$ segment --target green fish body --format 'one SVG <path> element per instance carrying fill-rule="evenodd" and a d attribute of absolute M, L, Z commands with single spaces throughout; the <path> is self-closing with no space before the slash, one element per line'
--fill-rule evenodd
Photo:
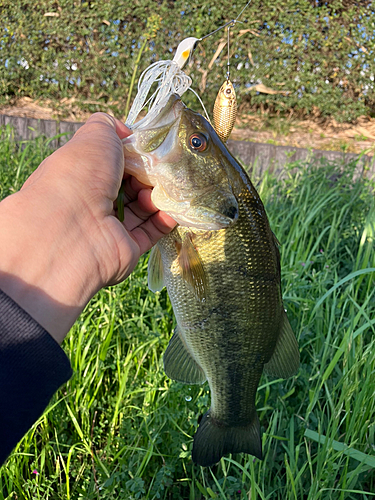
<path fill-rule="evenodd" d="M 177 321 L 177 327 L 164 356 L 165 373 L 172 379 L 189 384 L 201 384 L 207 380 L 211 391 L 211 407 L 203 417 L 194 438 L 192 458 L 199 465 L 210 466 L 216 463 L 226 454 L 244 452 L 262 458 L 260 426 L 255 406 L 256 392 L 263 370 L 273 376 L 286 378 L 294 374 L 299 367 L 299 349 L 283 307 L 280 277 L 280 259 L 277 240 L 271 230 L 263 204 L 247 175 L 220 140 L 212 127 L 203 117 L 186 108 L 181 113 L 176 142 L 187 155 L 183 156 L 187 173 L 194 166 L 199 170 L 195 177 L 189 174 L 189 180 L 193 185 L 190 191 L 199 193 L 189 208 L 189 216 L 193 221 L 192 210 L 197 206 L 197 227 L 179 225 L 153 248 L 149 263 L 149 288 L 155 292 L 166 286 Z M 221 169 L 225 182 L 216 182 L 218 196 L 214 199 L 210 190 L 213 184 L 205 184 L 198 173 L 210 168 Z M 204 229 L 204 219 L 206 214 L 202 208 L 222 212 L 221 229 Z M 206 138 L 205 150 L 191 137 Z M 179 159 L 179 172 L 183 167 L 183 160 Z M 227 193 L 223 185 L 231 187 Z M 172 205 L 176 208 L 176 195 Z"/>

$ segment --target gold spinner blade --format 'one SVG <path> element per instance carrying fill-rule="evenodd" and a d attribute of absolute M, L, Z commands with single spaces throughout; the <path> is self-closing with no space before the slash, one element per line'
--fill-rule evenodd
<path fill-rule="evenodd" d="M 234 126 L 237 113 L 237 101 L 235 91 L 233 85 L 228 78 L 221 87 L 216 98 L 213 111 L 213 124 L 216 132 L 222 141 L 226 142 L 230 135 Z"/>

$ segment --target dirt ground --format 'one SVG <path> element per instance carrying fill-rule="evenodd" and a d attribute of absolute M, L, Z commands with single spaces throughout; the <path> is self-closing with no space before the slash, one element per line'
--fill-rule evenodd
<path fill-rule="evenodd" d="M 367 117 L 359 117 L 355 123 L 347 124 L 341 124 L 332 119 L 327 120 L 319 119 L 300 120 L 262 116 L 253 114 L 242 114 L 237 117 L 235 127 L 230 138 L 234 140 L 247 140 L 255 142 L 270 143 L 277 145 L 289 145 L 294 147 L 313 148 L 324 150 L 336 150 L 357 153 L 364 151 L 369 155 L 373 155 L 375 151 L 375 119 Z M 74 98 L 61 100 L 58 106 L 50 101 L 35 101 L 27 97 L 24 97 L 7 105 L 0 106 L 0 114 L 43 119 L 53 119 L 77 122 L 85 122 L 91 113 L 82 111 L 75 102 Z M 109 108 L 102 110 L 109 112 Z M 95 104 L 93 101 L 87 104 Z"/>

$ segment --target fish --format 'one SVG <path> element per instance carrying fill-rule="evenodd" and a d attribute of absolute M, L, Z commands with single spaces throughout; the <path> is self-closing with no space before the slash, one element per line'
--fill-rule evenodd
<path fill-rule="evenodd" d="M 226 142 L 230 135 L 234 126 L 237 113 L 237 101 L 235 91 L 232 83 L 228 78 L 220 88 L 214 104 L 213 113 L 213 125 L 218 135 L 223 142 Z"/>
<path fill-rule="evenodd" d="M 231 154 L 208 121 L 201 115 L 188 108 L 174 95 L 148 130 L 135 130 L 133 135 L 123 140 L 126 166 L 143 182 L 153 186 L 154 204 L 179 220 L 173 231 L 162 238 L 151 251 L 148 267 L 148 287 L 156 293 L 166 286 L 177 324 L 163 358 L 165 374 L 171 379 L 188 384 L 202 384 L 207 381 L 211 395 L 211 406 L 201 419 L 193 440 L 192 461 L 201 466 L 212 466 L 229 453 L 246 453 L 262 459 L 261 430 L 255 404 L 257 389 L 263 371 L 274 377 L 289 378 L 297 372 L 299 365 L 299 348 L 285 311 L 282 298 L 279 244 L 270 227 L 263 203 L 244 169 Z"/>

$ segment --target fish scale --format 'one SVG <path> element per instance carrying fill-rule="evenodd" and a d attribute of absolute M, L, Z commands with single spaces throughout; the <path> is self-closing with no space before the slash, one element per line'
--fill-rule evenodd
<path fill-rule="evenodd" d="M 286 378 L 294 374 L 299 366 L 299 352 L 297 343 L 285 313 L 282 300 L 278 243 L 270 227 L 262 201 L 244 170 L 229 152 L 209 123 L 200 115 L 182 106 L 179 99 L 173 97 L 154 122 L 151 130 L 137 130 L 133 136 L 124 140 L 125 161 L 135 175 L 139 169 L 146 169 L 147 178 L 154 187 L 152 199 L 158 208 L 167 212 L 180 223 L 172 232 L 161 239 L 153 249 L 149 261 L 149 288 L 155 292 L 166 286 L 177 322 L 177 326 L 164 355 L 164 370 L 171 379 L 190 384 L 209 383 L 211 395 L 211 408 L 203 415 L 194 438 L 192 457 L 194 462 L 203 466 L 214 465 L 226 454 L 244 452 L 262 458 L 260 425 L 255 406 L 257 388 L 263 371 L 273 376 Z"/>
<path fill-rule="evenodd" d="M 282 306 L 277 249 L 262 205 L 249 181 L 247 189 L 235 194 L 239 200 L 239 216 L 237 222 L 226 229 L 204 233 L 193 233 L 193 244 L 202 261 L 208 280 L 209 293 L 203 304 L 195 296 L 192 289 L 180 275 L 175 240 L 182 241 L 189 229 L 178 226 L 171 234 L 163 238 L 158 245 L 163 256 L 164 278 L 177 321 L 188 348 L 206 375 L 211 390 L 211 417 L 222 424 L 249 427 L 256 417 L 255 400 L 258 383 L 264 366 L 272 355 L 278 334 Z M 263 208 L 260 216 L 258 206 Z M 267 235 L 260 239 L 259 234 Z M 248 217 L 249 211 L 253 217 Z"/>

